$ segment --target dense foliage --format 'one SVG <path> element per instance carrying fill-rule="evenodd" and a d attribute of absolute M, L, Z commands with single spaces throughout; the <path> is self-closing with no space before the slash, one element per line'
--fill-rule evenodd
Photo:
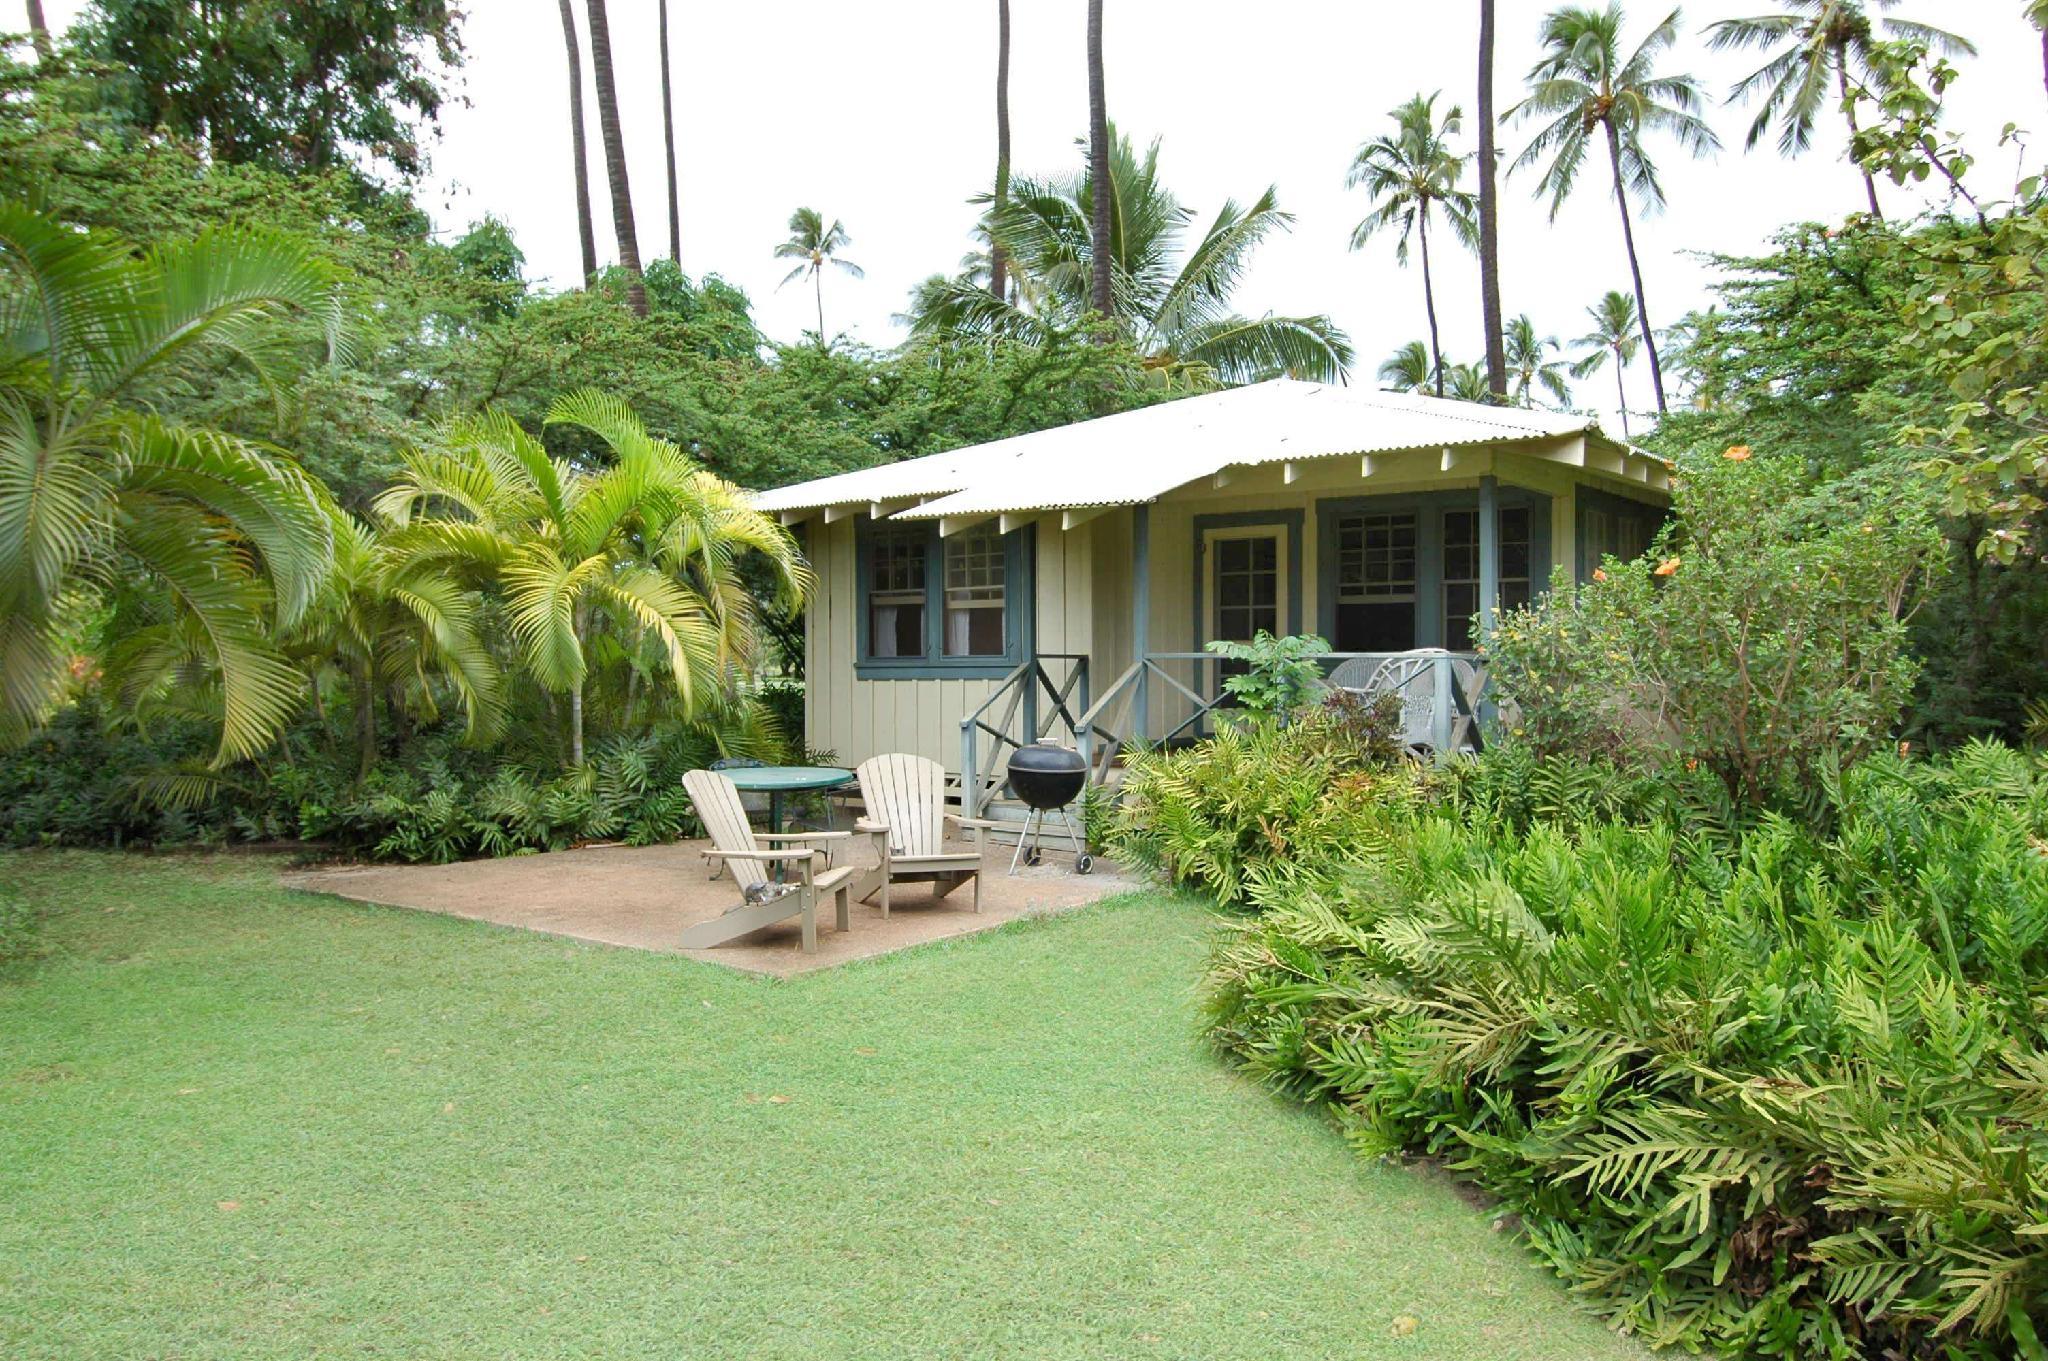
<path fill-rule="evenodd" d="M 1879 756 L 1847 774 L 1836 794 L 1834 834 L 1824 840 L 1773 819 L 1729 841 L 1681 836 L 1665 823 L 1512 830 L 1485 818 L 1421 818 L 1336 889 L 1306 885 L 1231 932 L 1212 963 L 1210 1013 L 1216 1040 L 1266 1080 L 1334 1110 L 1362 1152 L 1438 1155 L 1502 1199 L 1538 1251 L 1606 1315 L 1653 1341 L 1770 1355 L 1999 1357 L 2037 1352 L 2048 1260 L 2037 1231 L 2048 1203 L 2037 1169 L 2048 1148 L 2048 1068 L 2041 1017 L 2048 1006 L 2048 765 L 1977 744 L 1937 765 Z"/>

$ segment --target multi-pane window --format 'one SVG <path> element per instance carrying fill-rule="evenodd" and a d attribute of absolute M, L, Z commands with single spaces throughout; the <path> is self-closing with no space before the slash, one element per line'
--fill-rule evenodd
<path fill-rule="evenodd" d="M 1661 512 L 1649 506 L 1610 507 L 1603 504 L 1581 504 L 1578 536 L 1579 578 L 1587 581 L 1606 555 L 1627 561 L 1647 551 L 1663 518 Z"/>
<path fill-rule="evenodd" d="M 1473 616 L 1478 612 L 1480 598 L 1479 513 L 1475 510 L 1447 511 L 1443 517 L 1443 617 L 1445 646 L 1452 650 L 1469 650 L 1473 645 Z M 1525 606 L 1531 598 L 1531 517 L 1528 507 L 1501 507 L 1497 513 L 1499 560 L 1499 609 Z"/>
<path fill-rule="evenodd" d="M 870 543 L 868 593 L 869 625 L 869 654 L 876 658 L 917 658 L 925 654 L 927 532 L 923 527 L 905 530 L 876 531 Z"/>
<path fill-rule="evenodd" d="M 1280 585 L 1277 538 L 1269 535 L 1222 538 L 1214 540 L 1216 605 L 1215 631 L 1218 638 L 1248 642 L 1261 631 L 1277 635 L 1282 631 L 1279 620 Z"/>
<path fill-rule="evenodd" d="M 1002 656 L 1006 651 L 1005 623 L 1006 549 L 998 533 L 984 530 L 962 534 L 945 542 L 944 612 L 943 655 L 950 657 Z"/>
<path fill-rule="evenodd" d="M 1415 645 L 1414 605 L 1417 586 L 1418 519 L 1414 512 L 1348 515 L 1336 521 L 1337 584 L 1335 644 L 1340 651 L 1404 650 Z"/>

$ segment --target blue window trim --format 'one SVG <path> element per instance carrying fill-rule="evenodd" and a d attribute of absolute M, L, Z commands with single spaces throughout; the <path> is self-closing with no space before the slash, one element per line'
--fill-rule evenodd
<path fill-rule="evenodd" d="M 1581 486 L 1576 489 L 1574 508 L 1574 580 L 1582 585 L 1590 581 L 1592 570 L 1599 564 L 1587 561 L 1585 516 L 1588 509 L 1599 509 L 1615 514 L 1646 513 L 1653 523 L 1652 537 L 1672 515 L 1671 506 L 1640 500 L 1589 486 Z"/>
<path fill-rule="evenodd" d="M 1303 539 L 1305 516 L 1301 509 L 1278 510 L 1196 515 L 1193 519 L 1194 546 L 1193 629 L 1191 635 L 1198 647 L 1203 645 L 1207 621 L 1206 532 L 1214 528 L 1270 527 L 1286 529 L 1288 536 L 1287 570 L 1289 587 L 1287 634 L 1300 634 L 1302 626 Z"/>
<path fill-rule="evenodd" d="M 877 658 L 870 656 L 869 609 L 871 549 L 878 528 L 868 515 L 856 519 L 856 678 L 861 680 L 988 679 L 1004 677 L 1030 654 L 1034 645 L 1035 559 L 1034 526 L 1025 526 L 1003 537 L 1005 553 L 1004 652 L 1001 656 L 947 657 L 943 655 L 944 542 L 936 522 L 895 522 L 885 526 L 888 532 L 924 530 L 926 559 L 925 650 L 921 657 Z"/>
<path fill-rule="evenodd" d="M 1338 557 L 1336 549 L 1336 521 L 1347 514 L 1413 512 L 1417 515 L 1416 647 L 1443 646 L 1443 517 L 1446 512 L 1479 509 L 1477 488 L 1376 496 L 1326 498 L 1315 501 L 1318 527 L 1318 633 L 1334 642 L 1336 622 Z M 1531 522 L 1531 595 L 1541 594 L 1549 579 L 1552 554 L 1552 502 L 1549 495 L 1504 483 L 1498 489 L 1498 509 L 1528 508 Z"/>

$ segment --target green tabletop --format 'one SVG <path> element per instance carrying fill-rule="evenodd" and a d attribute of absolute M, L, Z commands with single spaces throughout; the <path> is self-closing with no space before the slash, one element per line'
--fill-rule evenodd
<path fill-rule="evenodd" d="M 854 772 L 843 768 L 789 766 L 728 767 L 719 772 L 727 776 L 736 787 L 744 791 L 765 792 L 779 792 L 834 788 L 852 782 L 855 778 Z"/>

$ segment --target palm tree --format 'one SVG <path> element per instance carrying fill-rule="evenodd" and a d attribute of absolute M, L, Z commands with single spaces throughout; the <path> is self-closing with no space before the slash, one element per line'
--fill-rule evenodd
<path fill-rule="evenodd" d="M 1009 0 L 998 0 L 998 53 L 995 97 L 997 134 L 997 160 L 992 214 L 1000 215 L 1008 204 L 1011 146 L 1008 93 L 1011 35 Z M 988 288 L 992 296 L 1002 300 L 1007 294 L 1007 261 L 1000 245 L 991 243 L 988 261 Z"/>
<path fill-rule="evenodd" d="M 626 271 L 628 303 L 634 313 L 644 318 L 648 310 L 630 191 L 609 36 L 605 0 L 587 0 L 592 59 L 615 229 L 622 268 Z"/>
<path fill-rule="evenodd" d="M 234 435 L 172 423 L 146 410 L 142 393 L 185 360 L 208 352 L 263 366 L 277 355 L 274 322 L 285 313 L 312 312 L 338 319 L 334 279 L 319 257 L 294 240 L 253 228 L 217 228 L 137 253 L 17 204 L 0 204 L 0 270 L 7 276 L 8 324 L 0 326 L 0 737 L 21 735 L 42 723 L 61 694 L 66 659 L 65 624 L 116 585 L 166 597 L 168 616 L 220 676 L 218 763 L 247 757 L 265 746 L 296 711 L 302 680 L 273 644 L 273 628 L 291 626 L 305 613 L 331 568 L 332 540 L 325 492 L 291 462 Z"/>
<path fill-rule="evenodd" d="M 1402 392 L 1419 392 L 1429 385 L 1433 374 L 1439 370 L 1439 366 L 1433 364 L 1428 347 L 1419 339 L 1404 344 L 1378 366 L 1377 378 L 1383 387 Z"/>
<path fill-rule="evenodd" d="M 2026 11 L 2027 20 L 2042 34 L 2040 39 L 2042 56 L 2044 89 L 2048 89 L 2048 0 L 2027 0 Z"/>
<path fill-rule="evenodd" d="M 587 170 L 587 156 L 579 45 L 571 0 L 559 0 L 568 62 L 575 191 L 582 265 L 582 278 L 586 286 L 595 275 L 597 268 L 594 231 Z"/>
<path fill-rule="evenodd" d="M 27 15 L 32 42 L 40 61 L 49 61 L 53 55 L 53 46 L 45 16 L 42 0 L 27 0 Z"/>
<path fill-rule="evenodd" d="M 1615 366 L 1617 397 L 1625 439 L 1629 438 L 1628 413 L 1623 376 L 1626 366 L 1632 362 L 1642 341 L 1639 331 L 1639 316 L 1635 300 L 1627 293 L 1612 289 L 1597 304 L 1586 309 L 1595 327 L 1573 343 L 1584 353 L 1572 366 L 1572 376 L 1583 378 L 1595 373 L 1611 358 Z"/>
<path fill-rule="evenodd" d="M 673 109 L 668 14 L 668 0 L 658 0 L 658 39 L 660 50 L 661 87 L 666 160 L 671 259 L 680 264 L 680 236 L 679 187 L 677 171 L 675 127 Z"/>
<path fill-rule="evenodd" d="M 1086 45 L 1089 98 L 1089 163 L 1091 243 L 1091 284 L 1089 296 L 1094 311 L 1104 317 L 1115 315 L 1117 301 L 1113 285 L 1112 200 L 1112 138 L 1106 110 L 1103 53 L 1103 0 L 1088 0 Z"/>
<path fill-rule="evenodd" d="M 1138 350 L 1147 371 L 1165 381 L 1245 383 L 1283 374 L 1339 382 L 1353 359 L 1349 341 L 1326 315 L 1244 317 L 1231 310 L 1231 298 L 1260 242 L 1293 223 L 1270 186 L 1248 208 L 1228 199 L 1191 250 L 1181 251 L 1194 215 L 1159 182 L 1157 140 L 1140 161 L 1127 137 L 1113 135 L 1110 170 L 1117 213 L 1109 258 L 1119 327 Z M 932 279 L 917 288 L 907 319 L 916 335 L 957 343 L 986 343 L 1000 338 L 1038 345 L 1077 334 L 1089 325 L 1097 263 L 1090 214 L 1095 195 L 1091 173 L 1050 180 L 1016 179 L 1006 212 L 989 226 L 1010 257 L 1015 299 L 998 299 L 967 279 Z"/>
<path fill-rule="evenodd" d="M 1852 65 L 1864 87 L 1883 87 L 1886 79 L 1874 64 L 1875 28 L 1861 0 L 1779 0 L 1783 13 L 1718 21 L 1706 27 L 1708 45 L 1715 50 L 1758 49 L 1769 53 L 1767 62 L 1730 89 L 1730 103 L 1762 93 L 1761 107 L 1745 138 L 1745 149 L 1754 148 L 1775 121 L 1779 126 L 1778 149 L 1783 156 L 1796 156 L 1810 147 L 1815 120 L 1826 102 L 1831 76 L 1853 145 L 1858 130 L 1851 94 Z M 1972 45 L 1956 35 L 1922 23 L 1885 18 L 1883 25 L 1894 38 L 1914 40 L 1949 54 L 1974 54 Z M 1874 178 L 1868 168 L 1859 166 L 1872 216 L 1882 219 Z M 1898 0 L 1871 0 L 1876 9 L 1891 9 Z"/>
<path fill-rule="evenodd" d="M 1405 266 L 1411 233 L 1420 243 L 1425 303 L 1437 396 L 1444 396 L 1443 364 L 1433 291 L 1428 236 L 1432 214 L 1439 210 L 1455 235 L 1468 248 L 1476 244 L 1475 199 L 1458 185 L 1469 156 L 1451 152 L 1447 141 L 1462 128 L 1462 112 L 1453 104 L 1438 123 L 1434 110 L 1435 95 L 1416 95 L 1391 113 L 1397 132 L 1371 140 L 1360 148 L 1346 176 L 1347 187 L 1365 186 L 1372 200 L 1369 214 L 1355 226 L 1349 248 L 1359 251 L 1376 232 L 1389 227 L 1398 228 L 1396 259 Z"/>
<path fill-rule="evenodd" d="M 1478 71 L 1478 212 L 1483 334 L 1487 337 L 1486 361 L 1489 389 L 1495 401 L 1507 396 L 1507 360 L 1501 343 L 1502 323 L 1498 226 L 1496 127 L 1493 81 L 1495 41 L 1495 0 L 1479 0 Z"/>
<path fill-rule="evenodd" d="M 1455 400 L 1477 403 L 1489 403 L 1492 395 L 1489 388 L 1486 373 L 1482 364 L 1460 363 L 1449 365 L 1449 397 Z"/>
<path fill-rule="evenodd" d="M 1623 59 L 1621 37 L 1624 17 L 1618 0 L 1612 0 L 1606 9 L 1563 8 L 1547 16 L 1541 33 L 1547 53 L 1530 72 L 1531 92 L 1508 116 L 1550 118 L 1515 162 L 1516 169 L 1549 158 L 1535 192 L 1550 197 L 1553 220 L 1576 182 L 1596 129 L 1605 141 L 1633 284 L 1642 341 L 1648 355 L 1658 411 L 1666 410 L 1665 395 L 1627 203 L 1631 192 L 1651 211 L 1662 206 L 1665 195 L 1643 141 L 1645 133 L 1666 132 L 1695 157 L 1718 148 L 1719 139 L 1697 113 L 1703 104 L 1697 80 L 1688 74 L 1656 75 L 1654 62 L 1677 38 L 1680 13 L 1675 9 Z"/>
<path fill-rule="evenodd" d="M 828 263 L 855 278 L 864 278 L 864 270 L 857 264 L 838 257 L 838 252 L 850 244 L 850 238 L 837 218 L 827 228 L 820 213 L 810 208 L 798 208 L 789 219 L 790 238 L 775 248 L 774 258 L 802 261 L 782 281 L 780 287 L 807 276 L 812 280 L 816 297 L 819 347 L 823 350 L 827 344 L 822 307 L 822 276 Z"/>
<path fill-rule="evenodd" d="M 686 717 L 709 711 L 760 656 L 759 606 L 740 577 L 741 557 L 758 554 L 771 568 L 777 608 L 795 608 L 809 588 L 811 576 L 788 533 L 771 518 L 751 509 L 744 492 L 704 470 L 672 443 L 652 437 L 623 401 L 584 390 L 556 400 L 546 420 L 594 433 L 611 454 L 610 463 L 594 473 L 548 455 L 542 444 L 507 417 L 492 412 L 446 425 L 430 447 L 407 451 L 399 478 L 377 501 L 395 560 L 406 569 L 439 569 L 491 582 L 501 590 L 523 670 L 551 694 L 567 695 L 571 765 L 582 765 L 585 750 L 583 697 L 590 664 L 587 646 L 601 632 L 653 645 Z"/>
<path fill-rule="evenodd" d="M 1503 337 L 1504 356 L 1514 382 L 1514 398 L 1525 407 L 1534 408 L 1536 389 L 1541 388 L 1561 407 L 1568 406 L 1572 397 L 1565 376 L 1565 361 L 1549 357 L 1560 349 L 1555 336 L 1540 336 L 1528 314 L 1522 314 L 1508 324 Z"/>

